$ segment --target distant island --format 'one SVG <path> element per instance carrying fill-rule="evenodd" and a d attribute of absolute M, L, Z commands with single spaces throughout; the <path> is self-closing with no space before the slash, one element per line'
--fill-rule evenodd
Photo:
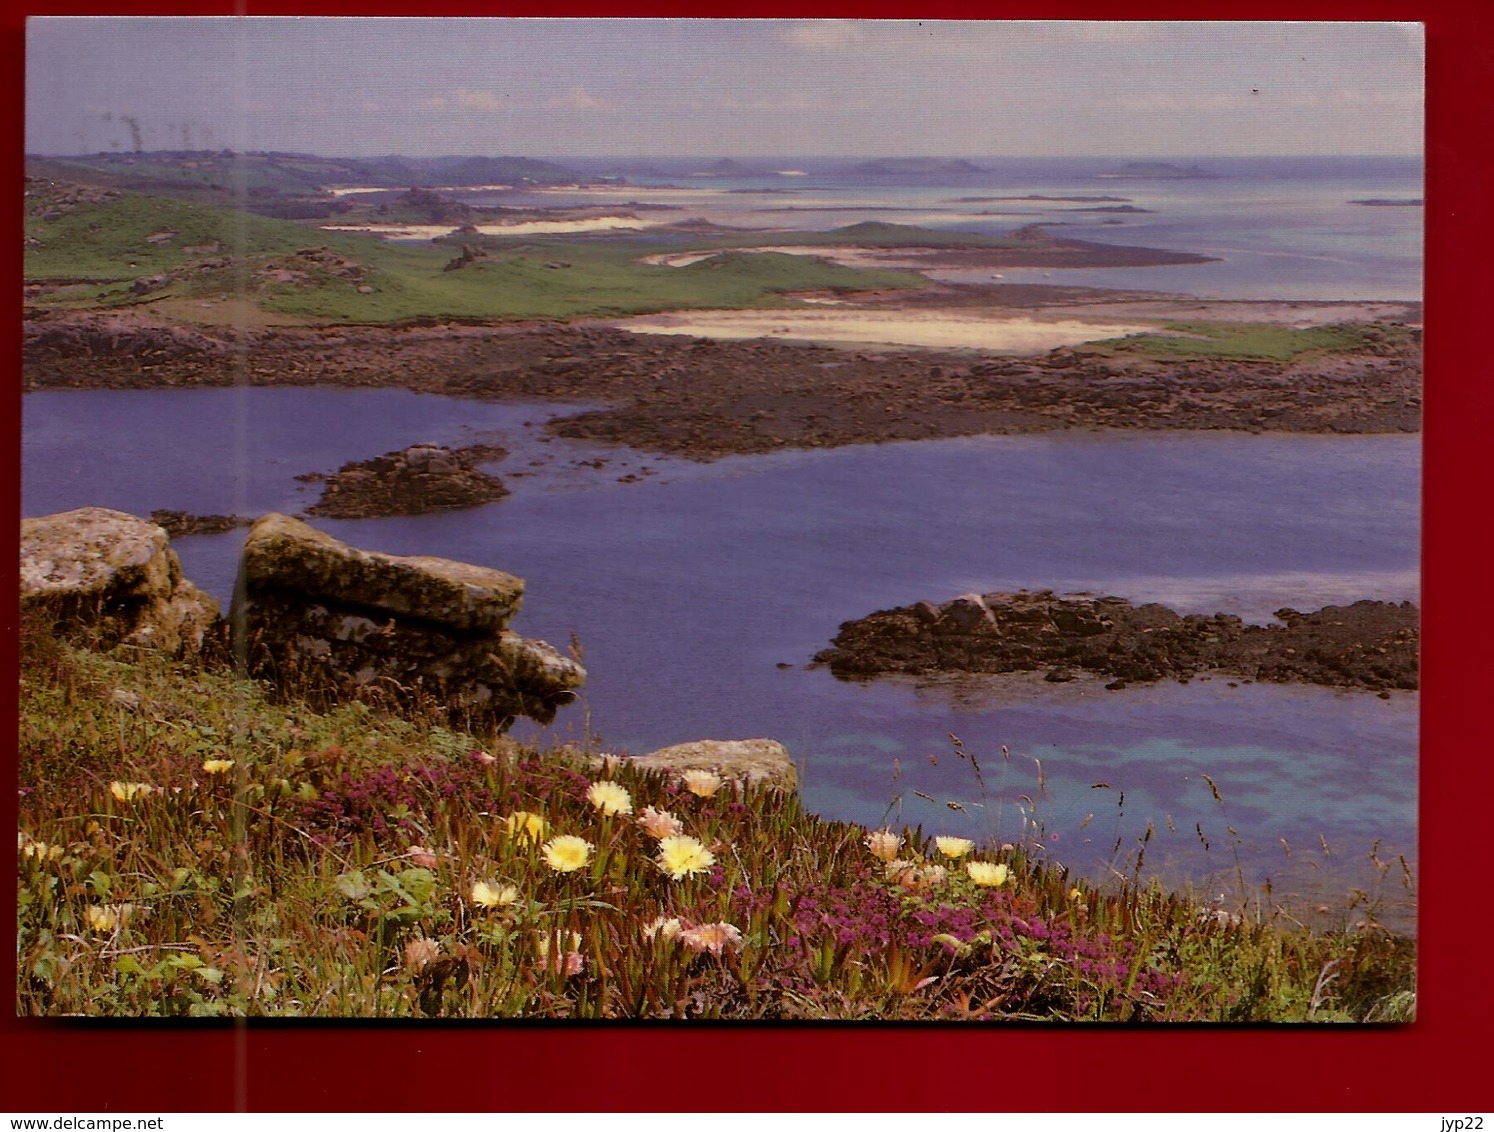
<path fill-rule="evenodd" d="M 1028 194 L 1017 196 L 1013 195 L 999 196 L 971 196 L 954 198 L 954 203 L 1026 202 L 1094 202 L 1098 203 L 1111 202 L 1128 202 L 1130 198 L 1106 195 L 1057 195 Z"/>
<path fill-rule="evenodd" d="M 1420 198 L 1403 199 L 1369 198 L 1351 200 L 1347 203 L 1358 205 L 1377 207 L 1419 207 L 1424 206 L 1424 199 Z"/>
<path fill-rule="evenodd" d="M 762 176 L 766 175 L 763 170 L 751 167 L 730 158 L 723 158 L 700 170 L 691 172 L 688 176 L 699 177 L 729 177 Z"/>
<path fill-rule="evenodd" d="M 976 174 L 988 171 L 962 159 L 936 158 L 883 158 L 858 164 L 844 171 L 850 175 L 861 176 L 918 176 L 960 174 Z"/>
<path fill-rule="evenodd" d="M 1198 166 L 1183 166 L 1162 162 L 1132 162 L 1123 165 L 1120 169 L 1096 174 L 1097 178 L 1120 179 L 1217 179 L 1217 175 L 1209 172 Z"/>

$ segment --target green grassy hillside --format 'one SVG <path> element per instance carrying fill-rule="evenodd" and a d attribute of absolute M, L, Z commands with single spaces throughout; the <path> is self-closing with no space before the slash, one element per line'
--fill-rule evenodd
<path fill-rule="evenodd" d="M 1263 323 L 1207 321 L 1164 322 L 1158 332 L 1093 343 L 1087 349 L 1159 357 L 1213 357 L 1286 361 L 1308 354 L 1352 352 L 1411 340 L 1414 331 L 1406 327 L 1386 324 L 1345 323 L 1303 328 Z"/>
<path fill-rule="evenodd" d="M 1038 824 L 977 843 L 919 829 L 869 831 L 806 814 L 795 795 L 638 770 L 593 751 L 538 751 L 359 702 L 321 709 L 215 668 L 183 665 L 136 653 L 90 654 L 59 643 L 44 623 L 27 623 L 22 632 L 18 750 L 17 1013 L 21 1015 L 380 1017 L 1178 1022 L 1409 1021 L 1415 1010 L 1414 945 L 1374 924 L 1374 893 L 1349 894 L 1338 927 L 1312 932 L 1269 899 L 1221 907 L 1146 880 L 1139 858 L 1100 886 L 1051 860 Z"/>
<path fill-rule="evenodd" d="M 860 271 L 797 255 L 726 255 L 682 269 L 648 266 L 637 261 L 649 248 L 633 242 L 585 240 L 508 242 L 452 271 L 453 248 L 395 244 L 359 234 L 333 232 L 185 201 L 32 182 L 27 190 L 25 271 L 28 282 L 78 284 L 35 296 L 37 305 L 67 307 L 132 305 L 167 300 L 251 302 L 262 310 L 290 316 L 346 322 L 385 323 L 424 317 L 515 319 L 614 316 L 679 308 L 766 307 L 785 305 L 785 292 L 918 287 L 925 281 L 912 273 Z"/>

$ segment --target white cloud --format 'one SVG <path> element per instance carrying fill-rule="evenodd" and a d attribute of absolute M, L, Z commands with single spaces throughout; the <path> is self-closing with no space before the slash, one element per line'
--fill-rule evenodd
<path fill-rule="evenodd" d="M 689 104 L 692 110 L 708 112 L 796 112 L 813 110 L 822 107 L 821 103 L 804 95 L 798 94 L 779 97 L 761 97 L 741 98 L 729 95 L 711 100 L 700 100 Z M 837 99 L 834 106 L 840 110 L 857 108 L 857 104 L 849 100 Z"/>
<path fill-rule="evenodd" d="M 1109 107 L 1129 112 L 1190 114 L 1267 107 L 1275 111 L 1291 110 L 1374 109 L 1389 107 L 1414 108 L 1421 104 L 1417 92 L 1346 89 L 1319 91 L 1289 88 L 1268 83 L 1257 87 L 1242 87 L 1231 90 L 1152 92 L 1116 95 L 1106 102 Z"/>
<path fill-rule="evenodd" d="M 456 105 L 464 109 L 484 111 L 501 111 L 505 108 L 498 95 L 489 90 L 459 90 L 454 92 L 453 99 Z"/>
<path fill-rule="evenodd" d="M 782 33 L 783 40 L 794 47 L 813 52 L 838 51 L 861 45 L 867 39 L 869 29 L 878 25 L 862 21 L 842 20 L 814 20 L 794 23 L 784 29 Z"/>
<path fill-rule="evenodd" d="M 563 95 L 548 102 L 547 107 L 559 109 L 596 110 L 600 111 L 617 109 L 616 105 L 587 91 L 584 86 L 575 85 Z"/>
<path fill-rule="evenodd" d="M 1131 45 L 1156 41 L 1160 36 L 1164 25 L 1152 22 L 1129 20 L 1109 21 L 1077 21 L 1048 26 L 1062 29 L 1063 34 L 1083 42 Z"/>

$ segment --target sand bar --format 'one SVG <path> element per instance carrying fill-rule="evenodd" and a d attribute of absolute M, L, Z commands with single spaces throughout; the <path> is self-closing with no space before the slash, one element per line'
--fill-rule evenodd
<path fill-rule="evenodd" d="M 604 216 L 600 217 L 559 220 L 527 221 L 505 224 L 480 224 L 475 226 L 477 233 L 484 235 L 524 235 L 609 230 L 636 230 L 656 225 L 661 222 L 641 220 L 633 217 Z M 323 230 L 359 232 L 394 239 L 433 239 L 453 234 L 458 229 L 449 225 L 388 225 L 365 224 L 361 225 L 322 225 Z"/>
<path fill-rule="evenodd" d="M 985 350 L 1007 354 L 1039 354 L 1059 347 L 1157 330 L 1154 324 L 1097 319 L 1051 318 L 1026 315 L 981 315 L 964 311 L 892 311 L 845 309 L 673 312 L 616 321 L 607 324 L 638 333 L 680 335 L 732 340 L 761 338 L 843 344 Z"/>
<path fill-rule="evenodd" d="M 881 269 L 919 269 L 928 265 L 924 261 L 933 256 L 949 253 L 947 248 L 919 248 L 915 247 L 883 248 L 836 245 L 764 245 L 750 247 L 649 255 L 640 261 L 653 266 L 680 267 L 725 254 L 774 253 L 816 257 L 847 267 Z"/>

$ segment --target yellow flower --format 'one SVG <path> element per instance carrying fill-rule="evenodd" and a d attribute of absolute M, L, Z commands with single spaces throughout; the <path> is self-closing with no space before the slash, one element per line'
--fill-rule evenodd
<path fill-rule="evenodd" d="M 18 831 L 18 849 L 23 857 L 36 859 L 38 861 L 55 861 L 61 859 L 65 852 L 65 848 L 60 845 L 50 845 L 46 842 L 34 839 L 23 831 Z"/>
<path fill-rule="evenodd" d="M 496 887 L 483 882 L 477 882 L 472 886 L 471 897 L 474 903 L 485 908 L 499 907 L 515 903 L 519 897 L 519 889 L 511 884 Z"/>
<path fill-rule="evenodd" d="M 660 811 L 651 806 L 645 808 L 636 820 L 638 824 L 648 836 L 661 840 L 682 832 L 683 826 L 677 817 L 668 811 Z"/>
<path fill-rule="evenodd" d="M 689 792 L 699 797 L 708 798 L 714 795 L 723 785 L 723 780 L 717 775 L 709 770 L 699 769 L 687 770 L 682 776 L 681 782 Z"/>
<path fill-rule="evenodd" d="M 1076 886 L 1069 891 L 1068 895 L 1071 900 L 1082 900 L 1084 896 L 1083 890 Z"/>
<path fill-rule="evenodd" d="M 720 955 L 724 947 L 729 947 L 735 951 L 743 946 L 743 937 L 741 931 L 734 926 L 723 922 L 716 923 L 693 926 L 682 930 L 679 937 L 680 941 L 692 950 L 701 952 L 709 950 L 712 954 Z"/>
<path fill-rule="evenodd" d="M 630 794 L 624 787 L 609 781 L 600 781 L 592 784 L 587 793 L 587 798 L 593 806 L 599 809 L 606 815 L 629 814 L 633 811 Z"/>
<path fill-rule="evenodd" d="M 667 941 L 673 940 L 679 936 L 682 930 L 681 921 L 676 917 L 667 918 L 660 916 L 643 928 L 645 938 L 652 939 L 659 937 Z"/>
<path fill-rule="evenodd" d="M 208 759 L 202 765 L 202 770 L 211 775 L 223 775 L 228 773 L 234 765 L 234 761 L 230 759 Z"/>
<path fill-rule="evenodd" d="M 127 919 L 133 907 L 128 904 L 117 905 L 91 905 L 85 911 L 85 918 L 89 928 L 97 933 L 104 934 L 112 933 Z"/>
<path fill-rule="evenodd" d="M 664 838 L 660 843 L 657 860 L 658 867 L 677 881 L 687 876 L 707 872 L 715 863 L 715 857 L 701 842 L 692 837 L 677 835 Z"/>
<path fill-rule="evenodd" d="M 942 836 L 935 838 L 935 844 L 939 852 L 944 856 L 952 860 L 957 859 L 971 852 L 974 847 L 974 842 L 970 839 Z"/>
<path fill-rule="evenodd" d="M 116 800 L 123 802 L 133 801 L 137 797 L 145 797 L 153 792 L 153 787 L 144 783 L 116 781 L 109 783 L 110 792 Z"/>
<path fill-rule="evenodd" d="M 1003 863 L 993 863 L 981 861 L 971 861 L 966 864 L 965 869 L 968 876 L 976 885 L 984 887 L 998 887 L 1006 883 L 1010 877 L 1010 871 L 1007 865 Z"/>
<path fill-rule="evenodd" d="M 525 811 L 518 811 L 505 818 L 505 832 L 510 837 L 523 837 L 533 842 L 537 842 L 543 839 L 548 829 L 547 823 L 541 815 Z"/>
<path fill-rule="evenodd" d="M 901 846 L 901 837 L 887 830 L 868 833 L 865 839 L 865 844 L 874 857 L 885 862 L 891 862 L 896 859 L 898 851 Z"/>
<path fill-rule="evenodd" d="M 582 838 L 570 835 L 562 835 L 551 840 L 542 847 L 542 853 L 547 864 L 556 871 L 566 873 L 575 871 L 584 867 L 589 861 L 594 847 Z"/>

